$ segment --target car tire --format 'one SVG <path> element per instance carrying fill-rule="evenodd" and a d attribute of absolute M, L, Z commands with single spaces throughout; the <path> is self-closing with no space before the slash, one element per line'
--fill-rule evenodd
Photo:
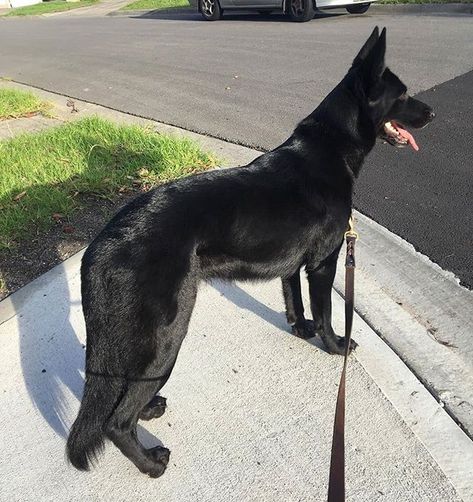
<path fill-rule="evenodd" d="M 220 20 L 224 11 L 220 8 L 219 0 L 200 0 L 200 10 L 201 14 L 205 20 L 210 21 Z"/>
<path fill-rule="evenodd" d="M 355 4 L 347 6 L 346 9 L 350 14 L 362 14 L 366 12 L 369 8 L 370 7 L 370 3 L 363 3 L 359 4 Z"/>
<path fill-rule="evenodd" d="M 315 14 L 315 10 L 313 0 L 287 0 L 286 6 L 287 4 L 286 10 L 289 17 L 292 21 L 299 22 L 305 22 L 313 19 Z"/>

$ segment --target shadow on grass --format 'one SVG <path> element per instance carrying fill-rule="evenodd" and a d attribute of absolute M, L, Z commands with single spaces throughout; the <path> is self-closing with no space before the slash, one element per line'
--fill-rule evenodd
<path fill-rule="evenodd" d="M 115 209 L 129 198 L 129 194 L 171 179 L 213 166 L 214 159 L 191 142 L 183 143 L 180 139 L 157 134 L 135 127 L 118 127 L 100 119 L 92 117 L 43 132 L 33 136 L 20 136 L 2 144 L 3 159 L 0 157 L 0 173 L 5 173 L 4 185 L 10 188 L 0 196 L 1 218 L 0 225 L 0 268 L 10 292 L 64 259 L 60 256 L 54 257 L 54 250 L 79 240 L 84 246 Z"/>

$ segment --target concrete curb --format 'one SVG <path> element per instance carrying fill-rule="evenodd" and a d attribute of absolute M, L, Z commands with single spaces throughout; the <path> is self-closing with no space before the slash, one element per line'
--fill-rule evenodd
<path fill-rule="evenodd" d="M 469 436 L 473 439 L 473 358 L 470 335 L 473 331 L 473 292 L 459 285 L 453 274 L 446 272 L 414 249 L 410 244 L 360 213 L 356 213 L 356 221 L 360 237 L 358 248 L 357 295 L 356 308 L 363 318 L 401 358 L 452 416 L 462 426 Z M 343 291 L 343 278 L 339 272 L 334 287 L 339 291 Z"/>
<path fill-rule="evenodd" d="M 471 470 L 473 463 L 473 442 L 446 413 L 441 402 L 439 403 L 402 361 L 397 353 L 384 343 L 373 329 L 356 332 L 356 322 L 365 323 L 365 319 L 357 314 L 354 335 L 359 344 L 359 348 L 355 351 L 355 356 L 404 420 L 430 453 L 465 502 L 473 499 L 473 476 Z M 335 310 L 341 311 L 345 305 L 339 292 L 340 299 L 334 303 Z M 343 332 L 343 326 L 338 326 L 338 332 Z M 464 455 L 460 460 L 459 451 Z"/>

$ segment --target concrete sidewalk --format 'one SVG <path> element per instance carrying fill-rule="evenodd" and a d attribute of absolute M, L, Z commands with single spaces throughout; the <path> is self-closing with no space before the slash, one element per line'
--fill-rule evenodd
<path fill-rule="evenodd" d="M 324 501 L 326 493 L 333 412 L 342 358 L 327 355 L 319 346 L 293 337 L 287 331 L 279 282 L 255 286 L 218 284 L 202 286 L 188 336 L 171 379 L 163 390 L 170 407 L 163 418 L 141 425 L 140 434 L 147 446 L 156 444 L 155 436 L 173 451 L 169 468 L 163 477 L 154 481 L 140 474 L 113 446 L 108 447 L 99 467 L 87 475 L 68 467 L 64 458 L 65 436 L 78 408 L 83 381 L 85 331 L 80 307 L 79 253 L 10 297 L 1 314 L 0 349 L 3 359 L 0 371 L 0 434 L 3 439 L 0 500 L 10 501 L 137 500 L 200 501 Z M 349 364 L 347 471 L 348 501 L 423 501 L 452 502 L 461 500 L 443 472 L 366 371 L 361 361 L 369 366 L 374 354 L 387 382 L 392 365 L 400 363 L 392 352 L 376 346 L 382 344 L 374 332 L 357 316 L 353 336 L 361 345 Z M 437 416 L 450 421 L 449 430 L 457 428 L 431 396 L 422 396 L 422 389 L 411 391 L 412 375 L 401 363 L 395 378 L 404 382 L 406 392 L 431 401 L 421 407 L 427 414 L 433 405 L 435 414 L 424 418 L 434 424 Z M 341 330 L 342 299 L 335 295 L 334 308 L 337 328 Z M 471 455 L 466 441 L 464 452 L 457 450 L 458 456 Z"/>

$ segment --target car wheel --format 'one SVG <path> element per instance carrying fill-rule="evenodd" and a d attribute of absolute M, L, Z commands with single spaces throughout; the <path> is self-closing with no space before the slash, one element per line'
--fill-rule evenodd
<path fill-rule="evenodd" d="M 291 20 L 297 22 L 305 22 L 314 18 L 315 12 L 313 0 L 288 0 L 287 5 L 287 12 Z"/>
<path fill-rule="evenodd" d="M 208 21 L 213 21 L 221 19 L 223 12 L 221 8 L 218 0 L 200 0 L 200 11 L 204 19 Z"/>
<path fill-rule="evenodd" d="M 346 9 L 350 14 L 362 14 L 366 12 L 369 8 L 370 7 L 370 3 L 364 3 L 360 4 L 356 4 L 347 6 Z"/>

